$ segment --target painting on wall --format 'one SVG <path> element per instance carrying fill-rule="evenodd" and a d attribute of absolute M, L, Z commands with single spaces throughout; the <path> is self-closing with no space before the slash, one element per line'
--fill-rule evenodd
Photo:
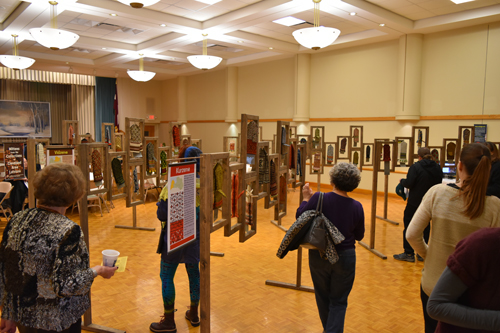
<path fill-rule="evenodd" d="M 8 100 L 0 100 L 0 137 L 36 137 L 51 138 L 51 124 L 50 103 L 46 102 L 6 101 Z"/>

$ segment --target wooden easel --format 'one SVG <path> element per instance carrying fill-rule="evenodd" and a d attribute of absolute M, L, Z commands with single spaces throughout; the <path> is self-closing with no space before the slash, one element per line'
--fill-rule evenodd
<path fill-rule="evenodd" d="M 288 177 L 289 161 L 288 157 L 289 151 L 283 151 L 282 149 L 290 144 L 290 140 L 289 131 L 290 123 L 283 121 L 277 121 L 276 142 L 276 151 L 278 156 L 276 166 L 277 177 L 276 175 L 278 196 L 276 200 L 277 202 L 274 206 L 275 210 L 274 215 L 274 219 L 270 222 L 275 225 L 282 230 L 286 232 L 289 229 L 282 227 L 282 218 L 286 216 L 287 210 L 287 191 L 284 191 L 285 198 L 281 198 L 282 194 L 281 183 L 280 178 L 283 174 L 286 180 L 285 186 L 288 186 Z M 285 138 L 285 142 L 283 142 L 282 135 L 283 129 L 286 133 Z M 280 200 L 285 202 L 283 209 L 281 209 L 280 204 Z"/>
<path fill-rule="evenodd" d="M 50 139 L 40 139 L 28 138 L 27 142 L 27 146 L 28 178 L 28 188 L 34 189 L 33 180 L 34 182 L 34 176 L 36 172 L 36 162 L 35 158 L 36 154 L 35 149 L 37 144 L 40 143 L 44 144 L 46 146 L 50 144 Z M 29 208 L 35 208 L 35 201 L 34 190 L 28 192 L 28 196 Z M 46 157 L 45 148 L 44 153 Z"/>

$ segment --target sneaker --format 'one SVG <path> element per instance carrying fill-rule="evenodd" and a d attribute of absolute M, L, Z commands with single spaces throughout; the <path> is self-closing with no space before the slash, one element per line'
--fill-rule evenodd
<path fill-rule="evenodd" d="M 424 258 L 417 254 L 417 260 L 420 261 L 424 261 Z"/>
<path fill-rule="evenodd" d="M 400 253 L 402 254 L 393 255 L 394 259 L 401 261 L 414 262 L 415 262 L 415 255 L 413 254 Z"/>

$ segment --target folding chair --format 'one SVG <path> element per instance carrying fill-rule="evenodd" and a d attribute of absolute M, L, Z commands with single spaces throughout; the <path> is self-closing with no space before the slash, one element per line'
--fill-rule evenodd
<path fill-rule="evenodd" d="M 2 213 L 5 217 L 7 221 L 11 218 L 13 214 L 11 208 L 5 205 L 4 201 L 10 197 L 10 193 L 13 187 L 13 185 L 9 182 L 0 182 L 0 195 L 3 194 L 3 197 L 0 202 L 0 209 Z"/>

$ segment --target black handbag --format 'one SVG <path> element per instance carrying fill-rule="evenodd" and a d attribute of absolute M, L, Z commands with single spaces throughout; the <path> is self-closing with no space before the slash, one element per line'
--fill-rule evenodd
<path fill-rule="evenodd" d="M 327 241 L 326 239 L 328 230 L 326 228 L 325 221 L 326 217 L 322 214 L 323 198 L 324 195 L 321 191 L 317 206 L 315 216 L 312 221 L 309 229 L 303 238 L 300 245 L 305 248 L 318 250 L 325 251 L 327 246 Z"/>

